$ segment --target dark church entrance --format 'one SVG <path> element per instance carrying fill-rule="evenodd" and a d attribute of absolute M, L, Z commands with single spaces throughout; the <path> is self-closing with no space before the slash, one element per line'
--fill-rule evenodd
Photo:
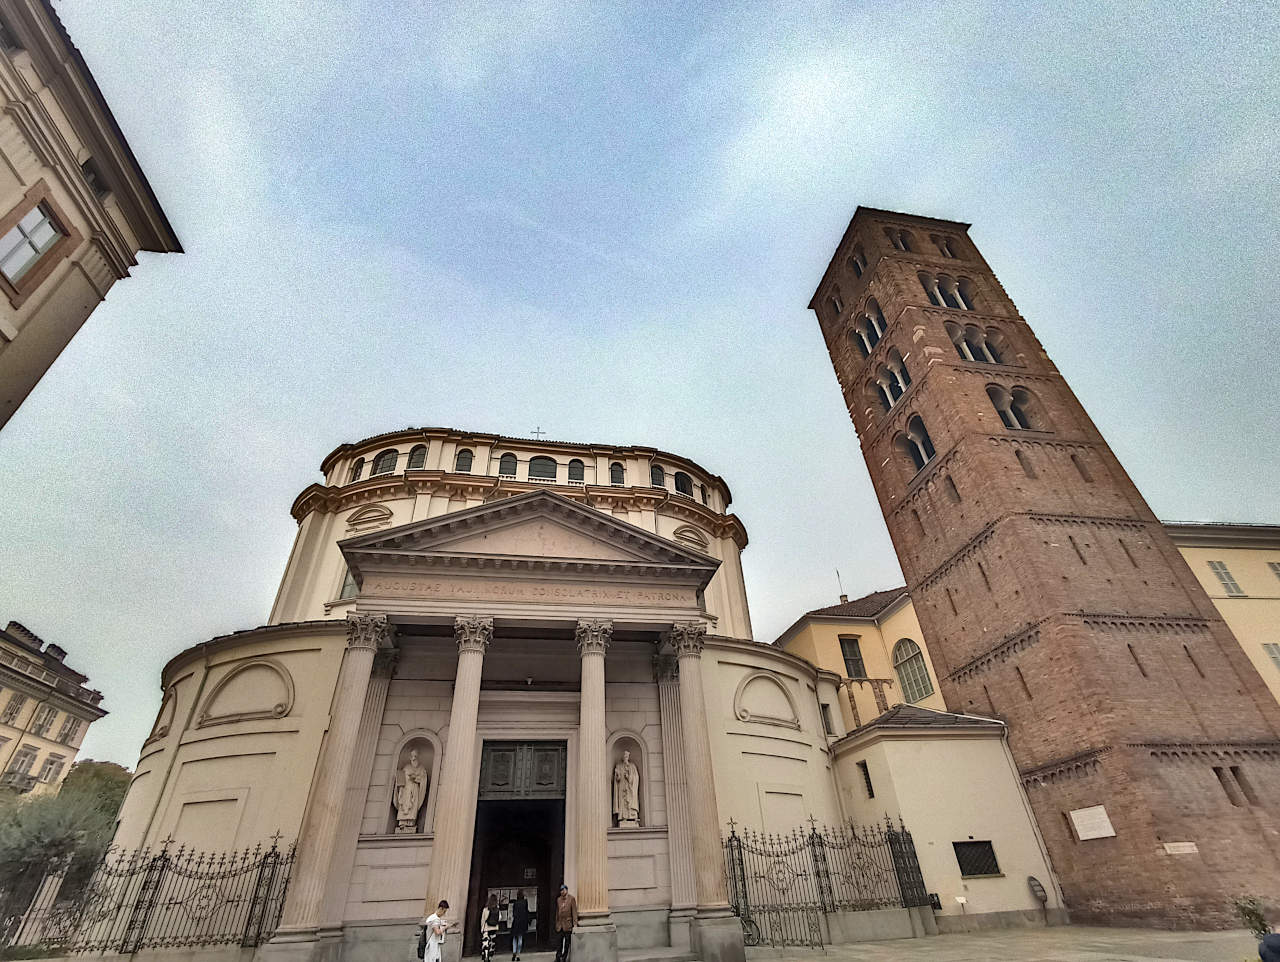
<path fill-rule="evenodd" d="M 554 900 L 563 877 L 565 828 L 565 792 L 567 747 L 565 742 L 486 742 L 482 754 L 478 802 L 472 854 L 464 947 L 466 954 L 478 954 L 481 911 L 492 893 L 498 897 L 501 925 L 495 958 L 511 952 L 511 904 L 521 890 L 529 904 L 530 922 L 523 952 L 553 949 Z"/>

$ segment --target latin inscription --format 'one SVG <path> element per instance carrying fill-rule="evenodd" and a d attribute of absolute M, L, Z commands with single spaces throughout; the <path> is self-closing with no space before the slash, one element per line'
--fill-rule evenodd
<path fill-rule="evenodd" d="M 580 584 L 540 584 L 482 579 L 441 579 L 375 578 L 365 586 L 364 594 L 396 597 L 453 600 L 490 600 L 520 602 L 653 606 L 666 605 L 692 605 L 692 591 L 677 589 L 657 589 L 623 586 Z"/>

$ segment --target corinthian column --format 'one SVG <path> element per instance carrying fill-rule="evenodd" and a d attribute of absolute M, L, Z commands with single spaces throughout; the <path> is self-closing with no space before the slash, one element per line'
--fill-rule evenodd
<path fill-rule="evenodd" d="M 326 884 L 333 860 L 344 799 L 376 651 L 390 646 L 393 632 L 384 615 L 355 614 L 348 616 L 348 642 L 338 674 L 328 730 L 313 781 L 298 844 L 297 858 L 280 927 L 277 931 L 276 941 L 295 941 L 314 938 L 321 922 Z"/>
<path fill-rule="evenodd" d="M 440 899 L 449 901 L 451 919 L 464 919 L 469 870 L 468 855 L 471 841 L 470 828 L 476 778 L 474 753 L 483 657 L 493 634 L 493 619 L 488 617 L 460 616 L 455 619 L 455 635 L 458 647 L 458 658 L 447 739 L 442 760 L 439 799 L 435 806 L 434 841 L 424 915 L 431 913 Z"/>
<path fill-rule="evenodd" d="M 607 770 L 605 708 L 605 651 L 612 636 L 612 622 L 597 620 L 577 622 L 576 633 L 581 665 L 580 721 L 578 739 L 576 827 L 577 831 L 577 898 L 580 915 L 602 917 L 599 921 L 608 922 L 608 831 L 610 823 L 610 774 Z"/>
<path fill-rule="evenodd" d="M 703 690 L 701 657 L 706 631 L 705 624 L 694 622 L 673 625 L 670 638 L 677 651 L 682 734 L 684 745 L 684 765 L 690 805 L 695 885 L 698 910 L 722 908 L 728 905 L 720 837 L 719 817 L 712 768 L 712 758 Z"/>
<path fill-rule="evenodd" d="M 688 949 L 691 939 L 689 924 L 697 903 L 692 852 L 692 836 L 690 826 L 690 807 L 684 755 L 685 751 L 682 730 L 677 658 L 669 644 L 662 644 L 653 659 L 654 677 L 657 685 L 661 719 L 661 731 L 664 785 L 668 823 L 668 842 L 671 877 L 672 909 L 669 919 L 669 925 L 672 947 Z"/>

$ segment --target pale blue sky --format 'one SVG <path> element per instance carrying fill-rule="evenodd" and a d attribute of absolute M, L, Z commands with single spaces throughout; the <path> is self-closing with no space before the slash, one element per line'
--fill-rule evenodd
<path fill-rule="evenodd" d="M 160 666 L 187 645 L 265 621 L 296 528 L 287 508 L 338 442 L 424 423 L 525 436 L 538 424 L 555 439 L 646 444 L 685 454 L 728 479 L 752 541 L 743 558 L 757 639 L 769 642 L 803 610 L 836 601 L 835 567 L 851 596 L 901 580 L 808 300 L 856 204 L 971 221 L 973 237 L 1158 514 L 1165 518 L 1280 522 L 1275 441 L 1280 352 L 1275 351 L 1280 135 L 1276 2 L 804 4 L 378 3 L 347 0 L 101 0 L 58 4 L 188 251 L 181 256 L 144 255 L 134 277 L 118 285 L 0 435 L 0 611 L 61 646 L 104 692 L 111 715 L 91 730 L 84 753 L 132 765 L 158 705 Z"/>

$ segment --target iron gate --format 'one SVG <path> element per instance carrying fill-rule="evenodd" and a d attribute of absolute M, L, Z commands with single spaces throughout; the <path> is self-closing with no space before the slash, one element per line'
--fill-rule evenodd
<path fill-rule="evenodd" d="M 281 851 L 278 835 L 267 849 L 260 845 L 250 849 L 218 853 L 193 852 L 184 848 L 171 852 L 168 840 L 158 850 L 108 851 L 82 890 L 69 897 L 60 891 L 62 879 L 58 873 L 45 877 L 29 907 L 21 915 L 4 920 L 4 946 L 42 946 L 65 953 L 102 952 L 132 953 L 144 948 L 231 944 L 252 948 L 269 940 L 279 923 L 295 854 L 295 845 Z"/>
<path fill-rule="evenodd" d="M 884 825 L 859 826 L 854 824 L 819 827 L 811 817 L 808 830 L 796 828 L 789 833 L 767 834 L 739 828 L 730 820 L 730 833 L 723 841 L 731 907 L 742 923 L 745 944 L 821 946 L 826 941 L 824 913 L 922 906 L 929 903 L 910 833 L 900 821 L 896 827 L 887 817 Z"/>

